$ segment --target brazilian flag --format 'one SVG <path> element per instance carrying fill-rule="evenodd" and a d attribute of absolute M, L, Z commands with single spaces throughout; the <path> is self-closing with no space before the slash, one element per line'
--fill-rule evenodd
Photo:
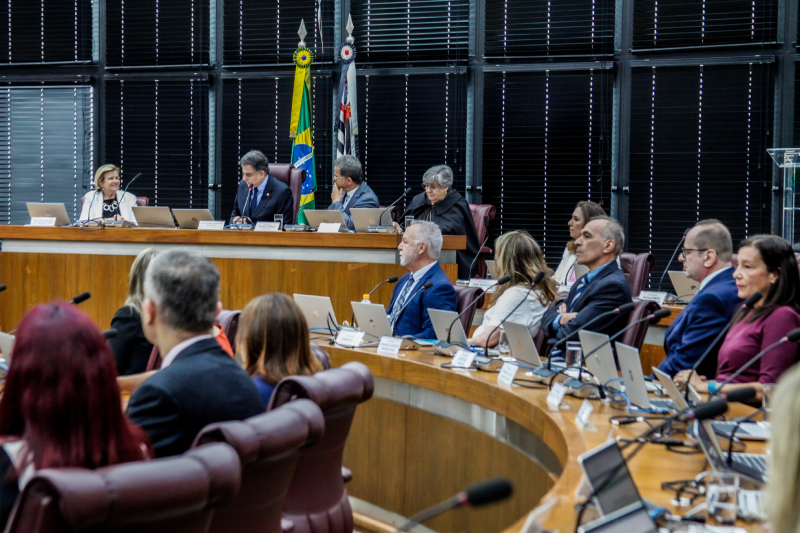
<path fill-rule="evenodd" d="M 295 51 L 294 60 L 296 67 L 293 95 L 290 129 L 290 138 L 293 138 L 291 161 L 294 167 L 304 169 L 306 173 L 306 178 L 302 186 L 300 204 L 298 216 L 298 224 L 306 224 L 307 220 L 304 214 L 304 209 L 315 209 L 315 203 L 314 191 L 316 183 L 315 178 L 315 163 L 314 159 L 311 87 L 311 76 L 310 67 L 314 59 L 313 54 L 308 48 L 301 46 Z"/>

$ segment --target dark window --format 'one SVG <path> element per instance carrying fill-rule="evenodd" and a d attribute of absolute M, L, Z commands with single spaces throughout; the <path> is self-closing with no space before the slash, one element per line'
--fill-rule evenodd
<path fill-rule="evenodd" d="M 684 231 L 699 220 L 713 218 L 721 220 L 731 231 L 735 249 L 740 241 L 748 235 L 770 232 L 771 186 L 772 162 L 765 150 L 771 146 L 773 92 L 770 65 L 746 65 L 634 69 L 632 79 L 631 155 L 630 166 L 629 249 L 636 252 L 652 252 L 657 260 L 654 272 L 663 272 Z M 680 264 L 673 264 L 672 269 L 680 270 Z"/>
<path fill-rule="evenodd" d="M 9 0 L 6 7 L 0 8 L 0 27 L 8 30 L 8 38 L 0 38 L 0 63 L 33 63 L 90 61 L 92 57 L 92 0 Z"/>
<path fill-rule="evenodd" d="M 496 206 L 497 216 L 490 226 L 491 240 L 508 231 L 523 229 L 529 231 L 542 248 L 551 267 L 557 267 L 569 237 L 567 224 L 577 201 L 588 199 L 600 203 L 610 215 L 610 148 L 612 89 L 612 73 L 607 70 L 518 73 L 487 73 L 485 79 L 483 148 L 483 202 Z"/>
<path fill-rule="evenodd" d="M 150 206 L 164 206 L 172 208 L 204 208 L 208 206 L 208 86 L 205 80 L 193 80 L 108 81 L 106 87 L 106 162 L 120 166 L 123 185 L 139 173 L 143 174 L 128 191 L 140 196 L 150 197 Z"/>

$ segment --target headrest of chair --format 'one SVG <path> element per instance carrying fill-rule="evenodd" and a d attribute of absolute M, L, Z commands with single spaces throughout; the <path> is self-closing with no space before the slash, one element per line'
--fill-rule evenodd
<path fill-rule="evenodd" d="M 294 168 L 292 164 L 284 163 L 270 163 L 269 168 L 269 174 L 287 184 L 289 183 L 289 179 L 290 173 L 292 168 Z"/>
<path fill-rule="evenodd" d="M 374 390 L 374 379 L 368 368 L 360 362 L 350 362 L 341 367 L 320 372 L 312 376 L 295 376 L 284 378 L 277 386 L 272 396 L 268 410 L 274 409 L 279 406 L 298 398 L 307 398 L 313 401 L 325 412 L 331 411 L 361 403 L 372 397 Z"/>
<path fill-rule="evenodd" d="M 230 324 L 233 320 L 238 318 L 241 314 L 241 310 L 228 310 L 222 309 L 216 318 L 217 323 L 221 326 L 223 330 L 227 330 Z"/>
<path fill-rule="evenodd" d="M 310 400 L 301 399 L 282 406 L 272 411 L 252 417 L 244 421 L 233 421 L 210 424 L 203 429 L 197 437 L 193 446 L 214 442 L 227 442 L 238 452 L 242 465 L 254 462 L 296 449 L 320 439 L 324 432 L 324 417 L 320 407 Z"/>
<path fill-rule="evenodd" d="M 235 450 L 225 443 L 214 443 L 191 450 L 182 456 L 117 465 L 94 470 L 75 468 L 41 470 L 26 486 L 21 497 L 21 502 L 30 494 L 50 493 L 59 503 L 59 509 L 66 522 L 75 530 L 84 530 L 91 527 L 132 524 L 181 516 L 213 506 L 226 504 L 234 499 L 238 493 L 241 481 L 241 466 Z"/>

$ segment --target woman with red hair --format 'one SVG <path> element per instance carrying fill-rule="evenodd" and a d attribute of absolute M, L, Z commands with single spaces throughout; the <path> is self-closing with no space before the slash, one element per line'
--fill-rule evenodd
<path fill-rule="evenodd" d="M 105 339 L 89 318 L 76 308 L 58 303 L 36 306 L 20 322 L 0 405 L 0 524 L 6 523 L 21 489 L 37 470 L 43 468 L 80 467 L 90 469 L 149 458 L 152 454 L 146 433 L 123 416 L 116 376 L 115 360 Z"/>

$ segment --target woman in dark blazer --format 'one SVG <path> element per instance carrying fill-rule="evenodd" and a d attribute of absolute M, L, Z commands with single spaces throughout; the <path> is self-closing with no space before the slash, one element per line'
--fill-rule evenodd
<path fill-rule="evenodd" d="M 405 216 L 412 216 L 418 220 L 427 220 L 436 223 L 440 228 L 443 235 L 463 235 L 467 237 L 466 250 L 457 251 L 458 279 L 468 279 L 472 276 L 470 271 L 472 263 L 481 248 L 471 211 L 469 205 L 462 195 L 452 188 L 453 178 L 453 173 L 450 167 L 446 165 L 437 165 L 427 170 L 423 177 L 423 186 L 426 191 L 414 197 L 411 203 L 403 214 L 401 220 L 405 220 Z"/>

